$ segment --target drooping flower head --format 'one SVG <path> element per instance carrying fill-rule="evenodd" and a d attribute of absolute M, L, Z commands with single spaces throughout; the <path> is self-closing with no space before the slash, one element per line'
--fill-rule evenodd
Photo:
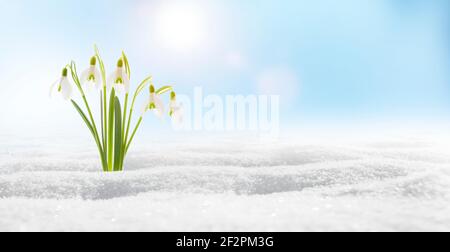
<path fill-rule="evenodd" d="M 116 70 L 112 73 L 108 79 L 108 83 L 107 85 L 108 89 L 114 88 L 117 92 L 121 93 L 126 92 L 124 93 L 128 93 L 130 88 L 130 82 L 129 77 L 124 66 L 124 62 L 122 58 L 118 60 Z"/>
<path fill-rule="evenodd" d="M 102 87 L 101 82 L 101 76 L 100 71 L 96 68 L 97 59 L 95 56 L 91 58 L 90 63 L 90 67 L 88 68 L 84 71 L 83 72 L 81 76 L 81 83 L 84 89 L 89 91 L 94 89 L 99 91 Z"/>
<path fill-rule="evenodd" d="M 170 109 L 169 114 L 172 119 L 172 122 L 177 125 L 181 125 L 183 121 L 183 118 L 182 107 L 177 104 L 176 95 L 176 93 L 172 91 L 170 97 Z"/>
<path fill-rule="evenodd" d="M 145 112 L 148 110 L 152 110 L 155 114 L 157 117 L 162 118 L 165 112 L 164 104 L 162 100 L 158 94 L 156 94 L 156 90 L 154 86 L 155 85 L 150 85 L 149 91 L 150 89 L 150 94 L 148 102 L 145 107 L 144 112 Z"/>
<path fill-rule="evenodd" d="M 61 95 L 65 100 L 69 100 L 71 98 L 72 94 L 72 87 L 70 82 L 68 78 L 68 70 L 69 69 L 65 68 L 62 70 L 62 74 L 61 76 L 57 81 L 52 84 L 50 91 L 50 96 L 53 97 L 55 93 L 57 93 Z"/>

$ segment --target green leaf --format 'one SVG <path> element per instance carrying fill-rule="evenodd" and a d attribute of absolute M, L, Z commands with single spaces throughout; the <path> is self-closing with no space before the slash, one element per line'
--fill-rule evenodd
<path fill-rule="evenodd" d="M 114 171 L 121 171 L 122 155 L 122 120 L 121 107 L 119 99 L 116 96 L 115 101 L 115 133 L 114 164 Z"/>
<path fill-rule="evenodd" d="M 115 91 L 116 90 L 112 89 L 110 97 L 109 106 L 108 127 L 108 131 L 107 129 L 108 135 L 108 166 L 110 171 L 112 171 L 113 167 L 113 144 L 114 130 L 114 126 L 115 102 Z"/>
<path fill-rule="evenodd" d="M 171 86 L 165 86 L 161 88 L 156 91 L 156 94 L 160 95 L 173 90 L 173 87 Z"/>
<path fill-rule="evenodd" d="M 85 114 L 76 102 L 72 100 L 73 101 L 71 101 L 73 105 L 76 109 L 82 118 L 86 125 L 94 136 L 93 126 L 92 128 L 92 126 Z"/>
<path fill-rule="evenodd" d="M 85 114 L 79 106 L 75 101 L 71 100 L 71 101 L 73 105 L 76 109 L 80 115 L 96 141 L 97 146 L 99 151 L 102 163 L 103 170 L 106 172 L 108 167 L 107 168 L 106 160 L 103 150 L 101 146 L 101 143 L 99 142 L 93 127 Z"/>

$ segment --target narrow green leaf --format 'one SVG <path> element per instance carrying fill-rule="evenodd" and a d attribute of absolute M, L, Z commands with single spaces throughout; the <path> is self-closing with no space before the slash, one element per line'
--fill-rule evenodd
<path fill-rule="evenodd" d="M 115 136 L 114 157 L 114 171 L 119 171 L 121 170 L 121 166 L 122 160 L 121 161 L 122 155 L 122 120 L 121 107 L 119 99 L 116 96 L 115 101 Z"/>
<path fill-rule="evenodd" d="M 91 124 L 85 114 L 75 101 L 71 100 L 72 103 L 75 108 L 80 115 L 96 141 L 97 147 L 99 151 L 103 169 L 105 172 L 108 171 L 108 167 L 107 166 L 106 161 L 103 150 L 101 146 L 101 143 L 99 142 L 92 125 Z"/>
<path fill-rule="evenodd" d="M 73 105 L 76 109 L 78 113 L 79 113 L 86 125 L 94 136 L 93 126 L 92 128 L 92 126 L 85 114 L 75 101 L 71 100 L 73 101 L 71 101 Z"/>
<path fill-rule="evenodd" d="M 113 88 L 110 95 L 109 109 L 108 122 L 108 131 L 107 129 L 108 135 L 108 166 L 110 171 L 112 171 L 113 167 L 113 146 L 114 128 L 114 124 L 115 104 L 114 106 L 115 100 L 115 91 Z"/>
<path fill-rule="evenodd" d="M 160 95 L 173 90 L 173 87 L 171 86 L 165 86 L 161 88 L 156 91 L 156 94 Z"/>

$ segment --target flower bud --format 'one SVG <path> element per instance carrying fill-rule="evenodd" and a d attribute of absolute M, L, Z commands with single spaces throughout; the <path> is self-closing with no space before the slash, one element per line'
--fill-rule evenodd
<path fill-rule="evenodd" d="M 62 77 L 67 77 L 68 76 L 68 72 L 67 68 L 64 68 L 62 71 Z"/>
<path fill-rule="evenodd" d="M 95 66 L 97 61 L 97 59 L 94 55 L 90 60 L 90 64 L 91 66 Z"/>
<path fill-rule="evenodd" d="M 123 59 L 119 59 L 117 63 L 117 67 L 120 68 L 122 68 L 124 64 Z"/>

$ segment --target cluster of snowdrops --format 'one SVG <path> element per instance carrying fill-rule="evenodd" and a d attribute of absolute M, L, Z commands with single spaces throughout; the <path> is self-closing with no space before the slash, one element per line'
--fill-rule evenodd
<path fill-rule="evenodd" d="M 148 111 L 153 111 L 157 117 L 161 117 L 168 113 L 174 122 L 180 124 L 182 120 L 182 108 L 177 104 L 175 92 L 171 86 L 164 86 L 158 89 L 153 85 L 151 76 L 144 79 L 136 88 L 134 93 L 130 94 L 130 67 L 126 54 L 122 52 L 121 56 L 117 63 L 116 68 L 111 74 L 107 76 L 104 64 L 97 47 L 95 47 L 95 55 L 90 59 L 89 66 L 79 77 L 76 66 L 74 61 L 63 68 L 61 76 L 51 87 L 50 96 L 59 95 L 66 100 L 70 100 L 93 136 L 99 152 L 103 171 L 107 172 L 122 171 L 124 167 L 124 161 L 133 140 L 142 122 L 144 114 Z M 86 92 L 97 92 L 100 97 L 100 125 L 94 118 L 90 104 L 86 96 Z M 140 116 L 132 128 L 133 113 L 137 97 L 145 90 L 149 90 L 149 98 L 140 112 Z M 161 96 L 166 93 L 170 94 L 170 100 L 168 112 L 167 113 Z M 74 90 L 79 90 L 84 108 L 83 108 L 73 99 Z"/>

